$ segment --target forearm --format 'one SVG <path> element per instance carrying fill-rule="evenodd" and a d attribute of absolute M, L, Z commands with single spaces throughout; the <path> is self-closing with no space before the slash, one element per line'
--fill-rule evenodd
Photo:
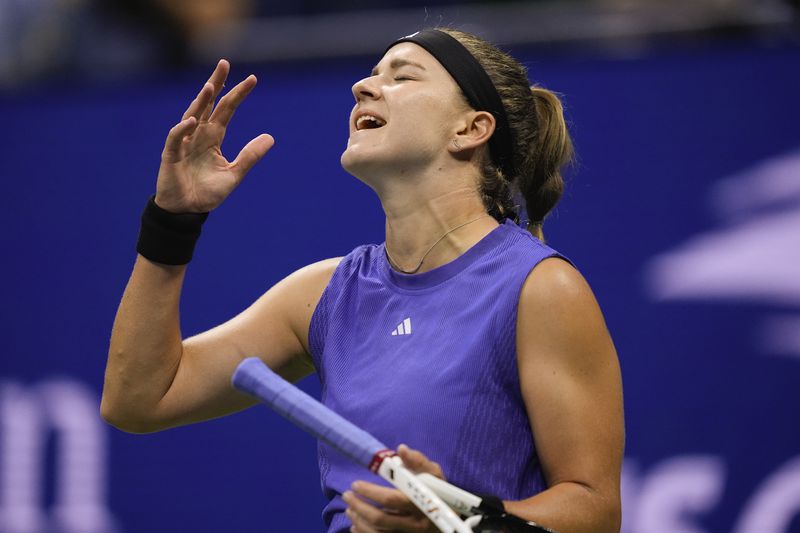
<path fill-rule="evenodd" d="M 619 532 L 621 525 L 621 509 L 618 491 L 610 490 L 604 492 L 576 482 L 561 482 L 532 497 L 519 501 L 504 501 L 506 511 L 562 533 L 590 533 Z"/>
<path fill-rule="evenodd" d="M 155 414 L 159 402 L 169 388 L 175 376 L 182 354 L 182 340 L 179 321 L 179 302 L 186 267 L 160 265 L 149 261 L 141 256 L 137 256 L 133 271 L 124 293 L 115 319 L 111 337 L 101 407 L 102 416 L 109 422 L 127 431 L 138 432 L 150 431 L 147 418 Z"/>

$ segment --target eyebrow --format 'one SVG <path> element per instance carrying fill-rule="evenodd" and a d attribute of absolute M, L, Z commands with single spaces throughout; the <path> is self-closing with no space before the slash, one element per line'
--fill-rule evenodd
<path fill-rule="evenodd" d="M 405 59 L 399 58 L 395 58 L 390 62 L 389 67 L 391 69 L 397 69 L 403 66 L 411 66 L 416 67 L 422 70 L 426 70 L 424 66 L 416 62 Z M 377 65 L 371 70 L 371 75 L 375 75 L 378 74 L 378 67 Z"/>

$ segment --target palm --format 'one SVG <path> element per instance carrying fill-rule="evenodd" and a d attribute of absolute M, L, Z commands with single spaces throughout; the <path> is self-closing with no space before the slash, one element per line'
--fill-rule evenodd
<path fill-rule="evenodd" d="M 183 197 L 187 204 L 206 211 L 218 205 L 239 183 L 227 159 L 223 156 L 220 147 L 224 133 L 217 125 L 202 122 L 192 135 L 184 138 L 179 151 L 174 160 L 162 160 L 162 173 L 172 176 L 172 180 L 176 189 L 175 193 Z"/>
<path fill-rule="evenodd" d="M 221 153 L 221 145 L 228 125 L 237 107 L 246 97 L 256 84 L 255 76 L 250 76 L 236 86 L 214 106 L 214 100 L 221 90 L 228 73 L 229 66 L 226 61 L 221 61 L 208 81 L 186 111 L 181 122 L 172 128 L 166 140 L 158 179 L 156 201 L 162 208 L 174 212 L 205 212 L 214 209 L 226 198 L 241 181 L 249 170 L 269 149 L 274 142 L 271 136 L 263 134 L 250 141 L 231 163 Z"/>

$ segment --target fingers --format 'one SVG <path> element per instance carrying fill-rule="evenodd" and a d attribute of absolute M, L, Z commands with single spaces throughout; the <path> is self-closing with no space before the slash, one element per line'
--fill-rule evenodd
<path fill-rule="evenodd" d="M 238 107 L 250 93 L 257 83 L 256 77 L 251 75 L 237 85 L 223 97 L 215 108 L 214 103 L 221 92 L 230 70 L 230 64 L 225 60 L 220 60 L 210 78 L 203 86 L 198 94 L 188 107 L 183 115 L 181 124 L 190 118 L 194 118 L 199 122 L 214 122 L 223 128 L 219 131 L 223 137 L 226 128 Z M 268 136 L 262 136 L 250 142 L 242 151 L 237 158 L 239 167 L 244 169 L 241 176 L 260 159 L 273 144 L 272 138 Z"/>
<path fill-rule="evenodd" d="M 208 120 L 213 108 L 213 103 L 221 93 L 230 70 L 230 64 L 225 60 L 223 59 L 219 61 L 217 66 L 208 81 L 213 87 L 213 91 L 212 98 L 207 103 L 199 120 Z"/>
<path fill-rule="evenodd" d="M 387 509 L 408 513 L 413 512 L 417 510 L 416 506 L 404 495 L 397 489 L 386 487 L 363 481 L 358 481 L 353 483 L 352 488 L 354 493 L 361 497 L 372 501 Z"/>
<path fill-rule="evenodd" d="M 348 508 L 345 513 L 352 523 L 351 531 L 357 533 L 392 532 L 425 533 L 435 528 L 429 520 L 423 516 L 409 516 L 391 515 L 369 505 L 364 503 L 367 509 L 363 509 L 359 511 L 352 507 Z M 368 514 L 370 509 L 375 514 Z"/>
<path fill-rule="evenodd" d="M 239 153 L 234 161 L 230 165 L 231 171 L 235 173 L 238 181 L 241 181 L 247 173 L 266 153 L 274 144 L 274 138 L 267 134 L 262 134 L 251 140 Z"/>
<path fill-rule="evenodd" d="M 229 63 L 225 60 L 220 60 L 209 79 L 187 109 L 181 120 L 193 116 L 199 120 L 206 120 L 211 111 L 214 102 L 224 86 L 224 83 L 228 75 L 230 67 Z"/>
<path fill-rule="evenodd" d="M 181 120 L 185 120 L 190 117 L 193 117 L 199 120 L 202 115 L 203 109 L 213 101 L 213 87 L 210 83 L 206 83 L 195 98 L 190 104 L 183 115 Z"/>
<path fill-rule="evenodd" d="M 255 75 L 251 75 L 238 84 L 221 99 L 209 118 L 209 122 L 215 122 L 219 124 L 226 128 L 238 107 L 256 85 L 257 81 Z"/>
<path fill-rule="evenodd" d="M 397 449 L 397 452 L 406 467 L 417 473 L 426 472 L 444 480 L 443 472 L 439 464 L 429 459 L 422 453 L 409 447 L 404 444 L 400 444 Z"/>
<path fill-rule="evenodd" d="M 429 530 L 430 522 L 419 512 L 412 514 L 405 513 L 391 509 L 381 509 L 356 496 L 353 492 L 348 491 L 343 494 L 343 499 L 348 506 L 346 514 L 353 524 L 351 531 L 359 533 L 368 533 L 388 531 L 411 532 L 423 532 Z"/>
<path fill-rule="evenodd" d="M 183 139 L 187 136 L 192 134 L 198 125 L 198 121 L 194 116 L 190 116 L 179 123 L 172 128 L 167 137 L 162 155 L 164 161 L 169 163 L 177 161 L 181 158 L 181 150 Z"/>

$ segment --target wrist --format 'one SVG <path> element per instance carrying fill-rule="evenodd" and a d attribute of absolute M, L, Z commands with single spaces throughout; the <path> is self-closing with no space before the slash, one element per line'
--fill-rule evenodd
<path fill-rule="evenodd" d="M 137 244 L 137 252 L 148 260 L 158 263 L 169 265 L 183 265 L 189 263 L 192 257 L 196 243 L 201 233 L 202 225 L 208 217 L 208 213 L 174 213 L 159 206 L 155 200 L 155 196 L 151 196 L 146 205 L 141 218 L 141 227 Z"/>
<path fill-rule="evenodd" d="M 186 203 L 183 197 L 174 198 L 170 195 L 165 193 L 156 192 L 152 199 L 155 204 L 158 208 L 171 214 L 178 215 L 190 214 L 197 215 L 206 214 L 211 211 L 199 211 L 191 208 L 184 203 Z"/>
<path fill-rule="evenodd" d="M 179 214 L 183 211 L 172 206 L 162 198 L 159 197 L 158 193 L 157 193 L 151 198 L 156 207 L 162 210 L 172 214 Z"/>

